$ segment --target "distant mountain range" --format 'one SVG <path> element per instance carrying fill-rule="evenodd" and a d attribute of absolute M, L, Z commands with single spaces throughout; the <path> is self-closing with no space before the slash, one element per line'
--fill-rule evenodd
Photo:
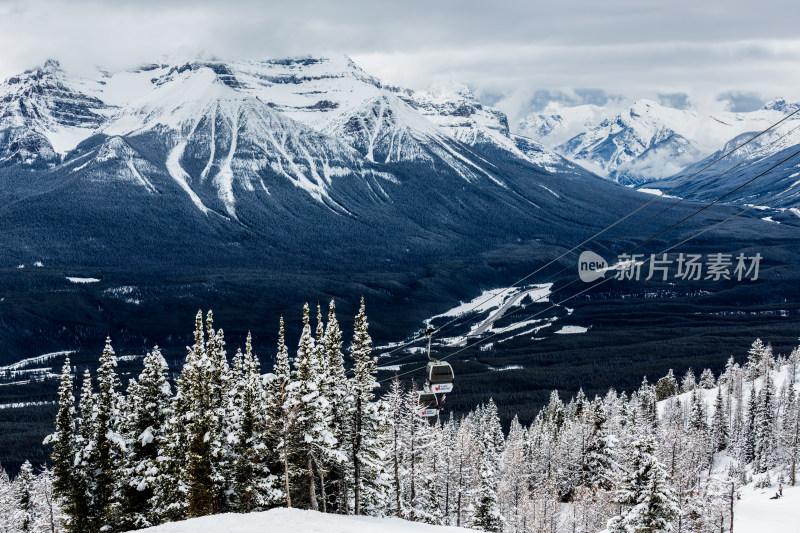
<path fill-rule="evenodd" d="M 758 110 L 749 112 L 722 112 L 710 115 L 691 110 L 679 110 L 646 100 L 640 100 L 620 112 L 593 105 L 582 105 L 557 109 L 552 112 L 532 114 L 521 121 L 518 130 L 597 174 L 626 185 L 662 189 L 667 188 L 797 109 L 800 105 L 778 98 Z M 700 201 L 724 190 L 731 190 L 758 169 L 770 168 L 769 158 L 792 146 L 800 146 L 800 118 L 796 115 L 736 156 L 735 163 L 741 163 L 734 174 L 720 177 L 727 167 L 715 167 L 692 181 L 691 186 L 672 192 L 679 195 L 712 180 L 717 185 L 704 187 L 705 193 L 694 196 Z M 767 197 L 778 190 L 769 185 L 750 188 L 725 199 L 730 202 L 745 203 Z M 793 172 L 791 165 L 777 170 L 762 181 L 780 187 Z M 796 195 L 787 195 L 770 205 L 781 206 L 797 206 Z"/>

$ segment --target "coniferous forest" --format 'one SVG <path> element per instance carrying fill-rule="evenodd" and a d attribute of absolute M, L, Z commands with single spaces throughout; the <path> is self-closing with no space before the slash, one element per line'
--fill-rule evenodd
<path fill-rule="evenodd" d="M 121 384 L 111 340 L 107 340 L 96 375 L 76 376 L 68 358 L 63 365 L 55 430 L 45 441 L 51 446 L 52 468 L 25 463 L 15 480 L 0 476 L 0 519 L 7 532 L 121 532 L 188 518 L 226 512 L 245 513 L 285 506 L 342 514 L 396 516 L 409 520 L 496 532 L 729 532 L 741 488 L 750 482 L 762 487 L 795 484 L 800 436 L 800 401 L 797 384 L 800 347 L 786 356 L 773 354 L 770 346 L 756 339 L 741 367 L 732 356 L 721 376 L 704 369 L 698 378 L 690 369 L 680 380 L 671 371 L 653 384 L 645 378 L 637 391 L 588 398 L 581 392 L 567 401 L 553 391 L 549 402 L 528 428 L 514 420 L 504 433 L 492 399 L 460 418 L 444 412 L 433 420 L 419 416 L 417 389 L 394 378 L 380 395 L 363 298 L 351 341 L 346 348 L 332 300 L 325 316 L 318 305 L 315 321 L 307 304 L 303 313 L 303 330 L 295 351 L 287 345 L 282 317 L 275 367 L 261 370 L 249 336 L 244 348 L 229 355 L 223 330 L 215 328 L 212 312 L 196 314 L 194 338 L 179 376 L 172 381 L 158 346 L 147 355 L 139 378 Z"/>

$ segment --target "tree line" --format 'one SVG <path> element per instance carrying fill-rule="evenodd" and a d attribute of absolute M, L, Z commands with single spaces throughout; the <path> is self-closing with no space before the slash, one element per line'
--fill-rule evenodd
<path fill-rule="evenodd" d="M 740 487 L 754 481 L 760 487 L 795 483 L 800 431 L 800 403 L 796 389 L 800 348 L 783 358 L 757 339 L 741 367 L 732 357 L 720 377 L 703 370 L 699 382 L 689 370 L 679 383 L 672 371 L 652 385 L 646 378 L 630 395 L 611 390 L 603 397 L 588 398 L 581 392 L 566 402 L 555 392 L 530 426 L 524 427 L 515 419 L 504 433 L 493 400 L 460 417 L 450 415 L 431 422 L 419 416 L 417 388 L 394 379 L 380 398 L 375 397 L 377 368 L 362 299 L 351 345 L 345 350 L 332 301 L 325 321 L 318 305 L 316 330 L 312 329 L 308 304 L 303 309 L 303 329 L 295 356 L 290 358 L 281 319 L 276 361 L 271 373 L 262 374 L 250 340 L 228 360 L 223 331 L 214 327 L 212 312 L 197 315 L 193 342 L 180 375 L 171 383 L 158 347 L 145 356 L 143 372 L 122 391 L 111 341 L 107 341 L 96 377 L 85 372 L 76 404 L 71 363 L 64 362 L 55 431 L 46 441 L 52 445 L 53 469 L 34 477 L 29 463 L 14 482 L 0 480 L 0 502 L 15 512 L 12 531 L 126 531 L 175 520 L 224 512 L 252 512 L 286 505 L 329 513 L 402 517 L 409 520 L 498 532 L 595 532 L 664 531 L 708 533 L 730 530 Z M 50 512 L 39 496 L 22 497 L 21 485 L 34 495 L 51 486 Z"/>

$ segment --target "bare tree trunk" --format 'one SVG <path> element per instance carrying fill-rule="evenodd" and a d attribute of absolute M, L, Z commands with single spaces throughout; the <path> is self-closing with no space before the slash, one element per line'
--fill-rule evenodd
<path fill-rule="evenodd" d="M 324 473 L 315 459 L 314 464 L 316 465 L 319 475 L 320 483 L 320 487 L 322 503 L 322 512 L 327 514 L 327 498 L 325 484 L 325 480 Z"/>
<path fill-rule="evenodd" d="M 398 519 L 402 517 L 401 508 L 401 499 L 400 492 L 401 490 L 399 474 L 399 462 L 398 445 L 399 437 L 398 420 L 395 416 L 394 433 L 394 461 L 393 461 L 395 484 L 397 514 Z"/>
<path fill-rule="evenodd" d="M 283 460 L 284 478 L 285 488 L 287 507 L 292 508 L 290 489 L 289 473 L 287 441 L 285 421 L 284 420 L 283 435 L 284 445 L 283 456 Z"/>
<path fill-rule="evenodd" d="M 733 533 L 734 529 L 733 525 L 734 523 L 734 514 L 735 492 L 735 486 L 734 482 L 731 482 L 730 503 L 730 533 Z"/>
<path fill-rule="evenodd" d="M 310 452 L 307 456 L 308 482 L 309 486 L 309 496 L 311 509 L 318 512 L 319 508 L 316 493 L 315 481 L 313 469 L 313 458 Z"/>

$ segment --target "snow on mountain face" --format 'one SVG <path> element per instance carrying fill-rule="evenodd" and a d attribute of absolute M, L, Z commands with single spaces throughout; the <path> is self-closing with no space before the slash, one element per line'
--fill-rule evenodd
<path fill-rule="evenodd" d="M 650 187 L 662 190 L 675 188 L 672 194 L 701 201 L 710 201 L 727 194 L 733 189 L 768 171 L 769 173 L 724 199 L 730 203 L 764 205 L 776 208 L 793 208 L 800 205 L 800 162 L 794 158 L 782 163 L 800 149 L 800 117 L 795 115 L 779 126 L 750 141 L 757 132 L 750 132 L 739 135 L 727 143 L 719 150 L 667 178 L 643 183 L 641 187 Z M 768 109 L 782 112 L 793 112 L 797 107 L 788 104 L 784 101 L 768 104 Z M 736 151 L 727 156 L 725 160 L 704 170 L 704 168 L 735 149 Z"/>
<path fill-rule="evenodd" d="M 71 165 L 72 171 L 97 170 L 105 163 L 116 160 L 119 174 L 108 177 L 158 190 L 146 174 L 154 164 L 163 168 L 203 213 L 223 211 L 236 219 L 236 190 L 270 192 L 260 173 L 265 169 L 287 178 L 318 201 L 338 210 L 328 191 L 334 178 L 348 176 L 392 179 L 390 172 L 379 166 L 412 161 L 438 168 L 447 167 L 468 181 L 486 178 L 504 187 L 487 160 L 472 152 L 474 147 L 488 148 L 553 172 L 566 162 L 542 146 L 532 159 L 509 134 L 506 115 L 480 104 L 465 87 L 421 93 L 384 85 L 345 57 L 307 58 L 233 62 L 199 61 L 175 65 L 153 64 L 128 72 L 98 72 L 94 80 L 66 76 L 53 61 L 44 68 L 9 80 L 4 84 L 6 128 L 0 128 L 0 150 L 6 150 L 5 160 L 31 163 L 37 159 L 53 163 L 93 134 L 120 138 L 93 155 L 100 160 Z M 138 149 L 134 138 L 148 138 L 147 143 L 168 148 L 160 163 Z M 213 190 L 214 203 L 222 202 L 219 210 L 208 206 L 208 190 Z M 69 157 L 87 158 L 84 146 Z M 35 89 L 17 90 L 18 85 Z M 140 164 L 148 168 L 142 175 Z"/>
<path fill-rule="evenodd" d="M 227 70 L 215 65 L 194 64 L 184 68 L 175 69 L 156 82 L 157 88 L 131 104 L 99 131 L 105 135 L 129 138 L 158 138 L 161 145 L 167 148 L 164 164 L 169 174 L 190 197 L 197 207 L 206 214 L 210 211 L 198 192 L 201 187 L 211 186 L 230 217 L 236 218 L 236 189 L 252 192 L 258 189 L 270 194 L 260 170 L 266 169 L 284 177 L 322 203 L 335 206 L 327 191 L 333 179 L 361 173 L 376 173 L 364 168 L 357 153 L 336 139 L 324 135 L 278 112 L 260 99 L 238 90 L 242 84 Z"/>
<path fill-rule="evenodd" d="M 757 111 L 746 113 L 727 112 L 708 115 L 691 110 L 678 110 L 642 99 L 620 113 L 604 115 L 603 108 L 587 105 L 561 109 L 551 114 L 531 115 L 520 123 L 520 131 L 542 142 L 568 158 L 602 175 L 623 183 L 630 184 L 667 177 L 700 160 L 732 138 L 745 132 L 763 129 L 787 113 L 791 106 L 784 101 L 776 101 Z"/>
<path fill-rule="evenodd" d="M 57 62 L 50 60 L 43 67 L 10 78 L 0 85 L 0 163 L 14 161 L 26 163 L 55 161 L 59 154 L 64 154 L 82 140 L 88 137 L 104 121 L 110 107 L 102 101 L 84 92 L 91 83 L 65 75 Z"/>

